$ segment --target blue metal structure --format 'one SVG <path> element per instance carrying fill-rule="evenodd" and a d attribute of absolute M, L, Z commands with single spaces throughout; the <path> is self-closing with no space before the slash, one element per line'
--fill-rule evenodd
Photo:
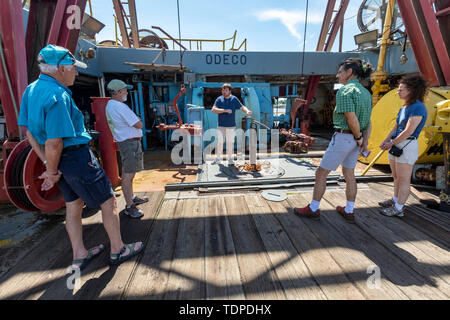
<path fill-rule="evenodd" d="M 242 74 L 247 75 L 297 75 L 301 73 L 302 67 L 302 52 L 249 52 L 185 51 L 183 58 L 183 64 L 189 71 L 198 75 L 215 75 L 219 74 L 226 75 Z M 119 73 L 132 74 L 140 71 L 134 66 L 123 64 L 126 62 L 151 64 L 161 50 L 110 47 L 98 47 L 93 43 L 84 39 L 80 39 L 76 54 L 81 50 L 85 52 L 91 47 L 96 53 L 96 58 L 89 60 L 88 69 L 79 71 L 80 73 L 98 77 L 102 77 L 102 73 Z M 375 66 L 378 61 L 378 51 L 364 51 L 362 52 L 305 52 L 304 75 L 334 75 L 338 64 L 347 58 L 354 57 L 363 59 Z M 402 46 L 390 46 L 387 51 L 385 70 L 391 75 L 419 72 L 411 47 L 406 50 L 408 61 L 403 65 L 399 63 L 398 58 L 402 53 Z M 164 61 L 158 61 L 159 64 L 178 66 L 180 61 L 179 50 L 166 50 Z M 82 56 L 77 57 L 82 60 Z"/>
<path fill-rule="evenodd" d="M 262 76 L 299 76 L 302 69 L 302 61 L 304 60 L 303 76 L 318 75 L 328 76 L 335 75 L 338 64 L 349 57 L 357 57 L 376 65 L 378 61 L 378 51 L 350 52 L 223 52 L 185 51 L 182 64 L 189 70 L 184 73 L 184 83 L 187 89 L 186 95 L 178 100 L 178 106 L 183 122 L 190 123 L 194 118 L 201 119 L 203 132 L 217 127 L 218 115 L 211 112 L 212 105 L 205 105 L 205 92 L 212 88 L 220 88 L 222 83 L 205 82 L 208 75 L 245 75 L 249 82 L 240 82 L 232 83 L 233 88 L 239 88 L 241 101 L 253 112 L 253 118 L 271 128 L 289 126 L 291 121 L 290 112 L 294 99 L 298 97 L 298 84 L 294 82 L 284 85 L 260 81 Z M 80 60 L 85 59 L 79 55 L 80 50 L 86 53 L 91 47 L 96 53 L 96 57 L 88 61 L 88 69 L 78 71 L 82 74 L 100 78 L 109 73 L 129 75 L 150 74 L 144 69 L 153 64 L 161 50 L 109 47 L 97 46 L 92 42 L 81 38 L 77 51 Z M 178 120 L 171 103 L 180 91 L 180 84 L 177 80 L 176 73 L 172 72 L 174 82 L 137 81 L 137 90 L 132 93 L 133 110 L 144 120 L 148 110 L 157 116 L 156 120 L 168 125 L 176 124 Z M 406 54 L 409 59 L 406 64 L 400 64 L 396 59 L 402 50 L 402 46 L 390 46 L 387 53 L 385 69 L 391 75 L 417 72 L 417 67 L 411 48 L 407 49 Z M 180 59 L 179 50 L 166 50 L 165 54 L 160 57 L 157 63 L 161 65 L 178 66 Z M 236 128 L 249 129 L 249 121 L 243 121 L 244 113 L 239 110 L 236 114 Z M 273 99 L 279 97 L 288 98 L 285 112 L 277 112 Z M 159 138 L 163 140 L 167 151 L 172 134 L 170 130 L 163 133 L 158 130 Z M 148 123 L 144 122 L 143 148 L 148 149 L 147 133 L 152 133 Z M 260 78 L 252 83 L 252 77 Z M 148 96 L 143 96 L 148 88 Z M 270 133 L 267 139 L 263 141 L 270 141 Z M 157 70 L 153 73 L 165 73 Z"/>

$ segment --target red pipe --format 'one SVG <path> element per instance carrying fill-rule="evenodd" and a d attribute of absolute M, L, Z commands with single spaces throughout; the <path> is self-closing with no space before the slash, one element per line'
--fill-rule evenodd
<path fill-rule="evenodd" d="M 5 61 L 0 60 L 0 99 L 5 117 L 8 139 L 3 146 L 3 163 L 0 167 L 0 202 L 11 201 L 5 189 L 3 173 L 6 162 L 9 155 L 19 142 L 20 134 L 16 112 L 19 114 L 21 98 L 28 84 L 25 42 L 25 36 L 22 6 L 22 2 L 15 0 L 0 0 L 0 41 L 2 41 L 3 54 Z M 10 85 L 12 90 L 12 95 L 10 89 Z"/>
<path fill-rule="evenodd" d="M 186 89 L 182 84 L 181 89 L 180 93 L 176 96 L 176 97 L 173 102 L 174 107 L 178 117 L 178 124 L 182 125 L 183 123 L 182 118 L 181 118 L 177 104 L 177 100 L 184 94 L 185 94 Z"/>
<path fill-rule="evenodd" d="M 16 110 L 19 115 L 21 97 L 28 83 L 27 72 L 24 23 L 23 22 L 21 1 L 13 0 L 2 0 L 0 3 L 0 33 L 2 41 L 3 52 L 5 60 L 5 66 L 0 59 L 0 98 L 6 121 L 7 132 L 9 141 L 18 141 L 20 137 Z M 8 83 L 8 77 L 12 90 L 12 97 Z M 17 109 L 15 110 L 14 104 Z"/>
<path fill-rule="evenodd" d="M 427 44 L 427 39 L 424 33 L 428 30 L 423 30 L 424 22 L 417 14 L 421 14 L 416 10 L 415 6 L 420 4 L 406 0 L 398 0 L 397 2 L 407 34 L 410 40 L 413 51 L 420 71 L 430 82 L 430 86 L 439 86 L 440 84 L 439 77 L 436 71 L 430 52 L 430 48 Z"/>
<path fill-rule="evenodd" d="M 440 69 L 438 72 L 442 72 L 444 79 L 441 79 L 441 85 L 450 85 L 450 61 L 449 54 L 447 51 L 444 40 L 437 21 L 436 14 L 432 6 L 429 1 L 420 0 L 421 9 L 431 38 L 428 45 L 431 46 L 436 55 L 436 61 L 435 63 L 437 68 Z"/>
<path fill-rule="evenodd" d="M 101 158 L 103 167 L 114 188 L 121 184 L 121 179 L 119 177 L 119 173 L 116 153 L 119 150 L 117 144 L 114 140 L 107 121 L 106 112 L 106 106 L 110 98 L 106 98 L 92 97 L 92 102 L 91 106 L 92 112 L 95 116 L 95 130 L 100 133 L 99 140 Z"/>

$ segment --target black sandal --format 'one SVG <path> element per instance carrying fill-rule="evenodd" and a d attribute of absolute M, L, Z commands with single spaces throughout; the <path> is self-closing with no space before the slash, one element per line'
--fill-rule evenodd
<path fill-rule="evenodd" d="M 144 243 L 139 249 L 135 250 L 135 247 L 137 243 L 131 243 L 133 244 L 128 244 L 124 245 L 124 246 L 118 254 L 111 254 L 110 256 L 109 263 L 112 265 L 117 265 L 139 254 L 143 251 L 144 247 Z M 124 252 L 125 254 L 127 247 L 130 251 L 129 255 L 124 255 Z"/>
<path fill-rule="evenodd" d="M 98 246 L 90 249 L 88 251 L 88 255 L 86 258 L 82 259 L 74 260 L 72 263 L 72 267 L 73 269 L 78 268 L 80 269 L 80 271 L 84 270 L 89 264 L 93 259 L 97 257 L 104 251 L 105 247 L 102 243 L 101 245 Z M 96 250 L 100 250 L 96 253 L 92 253 Z M 81 264 L 79 267 L 74 265 L 78 265 L 76 264 Z"/>

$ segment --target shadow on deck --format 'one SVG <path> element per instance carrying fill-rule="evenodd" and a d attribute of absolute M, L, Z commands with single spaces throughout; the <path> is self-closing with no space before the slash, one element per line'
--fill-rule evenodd
<path fill-rule="evenodd" d="M 142 221 L 131 220 L 121 215 L 121 227 L 125 243 L 145 240 L 146 248 L 143 254 L 115 268 L 107 266 L 108 253 L 104 252 L 83 272 L 80 287 L 73 290 L 68 290 L 66 268 L 71 264 L 71 252 L 68 238 L 62 223 L 51 233 L 34 245 L 24 257 L 0 279 L 0 299 L 248 299 L 252 300 L 305 299 L 450 299 L 450 217 L 424 207 L 411 199 L 404 219 L 384 217 L 378 213 L 377 202 L 386 198 L 392 187 L 372 184 L 368 189 L 359 192 L 355 225 L 347 224 L 335 211 L 335 206 L 345 203 L 345 190 L 328 191 L 322 203 L 322 221 L 313 221 L 299 218 L 293 214 L 293 208 L 307 205 L 312 195 L 307 192 L 289 194 L 288 201 L 278 203 L 265 201 L 258 193 L 244 193 L 236 195 L 184 196 L 178 192 L 166 195 L 162 192 L 149 193 L 150 203 L 143 206 L 145 216 Z M 108 242 L 101 222 L 101 213 L 85 218 L 84 237 L 87 247 Z"/>

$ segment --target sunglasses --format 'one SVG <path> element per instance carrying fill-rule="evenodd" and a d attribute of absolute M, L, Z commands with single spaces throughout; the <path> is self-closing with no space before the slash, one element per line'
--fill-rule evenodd
<path fill-rule="evenodd" d="M 69 51 L 68 50 L 64 56 L 63 54 L 63 57 L 58 61 L 57 66 L 60 66 L 60 64 L 66 57 L 66 56 L 70 55 L 69 56 L 71 59 L 74 65 L 76 61 L 76 59 L 73 54 Z"/>

